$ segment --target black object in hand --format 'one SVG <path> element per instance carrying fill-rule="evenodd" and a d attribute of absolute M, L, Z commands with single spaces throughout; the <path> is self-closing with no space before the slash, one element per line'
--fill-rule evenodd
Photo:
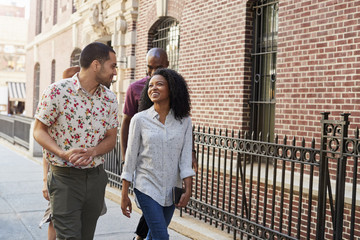
<path fill-rule="evenodd" d="M 180 200 L 182 194 L 185 193 L 185 189 L 176 187 L 173 187 L 172 191 L 173 201 L 174 204 L 178 204 Z"/>

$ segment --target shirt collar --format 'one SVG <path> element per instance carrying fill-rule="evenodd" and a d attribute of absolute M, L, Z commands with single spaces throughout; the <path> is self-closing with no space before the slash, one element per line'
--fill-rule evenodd
<path fill-rule="evenodd" d="M 80 91 L 78 90 L 82 89 L 80 82 L 78 78 L 78 74 L 76 74 L 72 77 L 74 81 L 74 86 L 76 91 Z"/>
<path fill-rule="evenodd" d="M 81 90 L 85 93 L 90 95 L 90 93 L 89 93 L 83 88 L 82 87 L 78 78 L 78 74 L 76 74 L 72 77 L 74 81 L 74 86 L 76 91 L 79 92 Z M 94 96 L 96 96 L 101 97 L 101 93 L 106 91 L 105 86 L 104 86 L 101 84 L 99 84 L 99 85 L 95 91 L 93 95 Z"/>
<path fill-rule="evenodd" d="M 151 118 L 155 119 L 153 118 L 158 118 L 158 113 L 155 111 L 154 106 L 153 104 L 149 109 L 149 113 L 151 117 Z"/>
<path fill-rule="evenodd" d="M 154 105 L 152 105 L 149 109 L 149 113 L 151 117 L 151 118 L 156 119 L 154 118 L 159 119 L 159 115 L 154 108 Z M 171 108 L 166 118 L 168 119 L 168 117 L 171 117 L 172 119 L 173 115 L 173 111 Z"/>

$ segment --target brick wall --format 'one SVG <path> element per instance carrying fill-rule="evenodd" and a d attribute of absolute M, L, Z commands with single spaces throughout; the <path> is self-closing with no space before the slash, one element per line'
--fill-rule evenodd
<path fill-rule="evenodd" d="M 291 1 L 280 1 L 279 12 L 279 45 L 278 50 L 276 106 L 275 128 L 278 133 L 296 136 L 314 137 L 314 131 L 320 133 L 320 112 L 327 111 L 339 118 L 340 113 L 345 112 L 351 113 L 350 120 L 353 128 L 360 123 L 360 69 L 360 44 L 360 12 L 360 2 L 343 0 L 335 1 L 331 0 L 321 1 Z"/>
<path fill-rule="evenodd" d="M 149 32 L 148 25 L 149 23 L 154 24 L 152 18 L 156 18 L 156 5 L 155 1 L 151 0 L 140 0 L 139 3 L 138 14 L 137 27 L 136 31 L 137 33 L 136 50 L 135 48 L 136 61 L 135 78 L 140 79 L 144 77 L 146 72 L 146 63 L 145 58 L 148 48 L 148 30 Z"/>
<path fill-rule="evenodd" d="M 249 39 L 252 26 L 247 22 L 248 9 L 245 1 L 206 1 L 179 1 L 169 0 L 168 15 L 174 18 L 180 22 L 180 48 L 179 71 L 186 79 L 191 90 L 192 110 L 193 123 L 209 126 L 236 129 L 248 129 L 249 123 L 249 112 L 248 101 L 250 97 L 250 47 L 244 49 L 244 46 L 249 46 Z M 138 79 L 144 76 L 145 70 L 145 57 L 148 47 L 148 30 L 159 20 L 156 14 L 156 1 L 150 0 L 139 1 L 139 9 L 136 52 L 137 60 L 136 78 Z"/>
<path fill-rule="evenodd" d="M 251 27 L 247 21 L 248 9 L 245 1 L 217 1 L 193 1 L 185 6 L 181 26 L 180 55 L 179 71 L 183 74 L 188 81 L 191 91 L 191 96 L 193 107 L 192 113 L 194 122 L 209 126 L 233 129 L 241 129 L 248 130 L 249 124 L 249 109 L 248 102 L 250 98 L 250 48 L 245 48 L 248 44 Z"/>
<path fill-rule="evenodd" d="M 330 111 L 332 116 L 338 116 L 343 112 L 351 112 L 351 128 L 356 126 L 360 123 L 359 50 L 359 15 L 360 5 L 359 1 L 332 0 L 316 1 L 300 1 L 279 1 L 279 30 L 277 66 L 275 132 L 281 135 L 298 136 L 308 138 L 319 137 L 321 112 Z M 168 15 L 177 19 L 181 25 L 179 71 L 189 83 L 193 107 L 192 112 L 194 124 L 232 129 L 248 130 L 250 125 L 250 109 L 248 103 L 251 93 L 251 63 L 252 35 L 252 16 L 251 1 L 211 0 L 177 1 L 169 0 Z M 145 71 L 145 57 L 148 47 L 148 31 L 158 19 L 156 13 L 156 1 L 152 0 L 139 1 L 139 10 L 136 53 L 137 59 L 136 79 L 142 78 Z M 174 7 L 177 3 L 181 8 Z"/>

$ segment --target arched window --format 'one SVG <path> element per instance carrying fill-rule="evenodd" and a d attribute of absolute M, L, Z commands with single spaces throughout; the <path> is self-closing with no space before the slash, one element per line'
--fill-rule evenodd
<path fill-rule="evenodd" d="M 55 60 L 52 60 L 51 67 L 51 83 L 54 83 L 55 81 L 55 62 L 56 64 Z"/>
<path fill-rule="evenodd" d="M 273 140 L 275 120 L 275 104 L 276 68 L 277 51 L 278 29 L 278 0 L 268 0 L 265 4 L 263 0 L 259 0 L 254 2 L 254 23 L 253 50 L 252 57 L 253 61 L 252 66 L 252 97 L 251 102 L 252 120 L 252 129 L 257 136 L 261 132 L 264 139 L 269 132 L 270 138 Z"/>
<path fill-rule="evenodd" d="M 38 102 L 39 104 L 40 87 L 40 64 L 38 63 L 37 62 L 34 68 L 34 89 L 33 106 L 33 114 L 35 114 L 37 108 Z"/>
<path fill-rule="evenodd" d="M 156 47 L 164 49 L 167 52 L 169 61 L 169 68 L 176 70 L 178 70 L 179 50 L 180 42 L 180 38 L 179 23 L 175 19 L 171 18 L 165 18 L 155 27 L 153 31 L 149 32 L 149 37 L 153 36 L 152 47 Z"/>
<path fill-rule="evenodd" d="M 72 52 L 71 57 L 70 64 L 71 68 L 73 66 L 80 66 L 80 59 L 81 49 L 77 48 Z"/>

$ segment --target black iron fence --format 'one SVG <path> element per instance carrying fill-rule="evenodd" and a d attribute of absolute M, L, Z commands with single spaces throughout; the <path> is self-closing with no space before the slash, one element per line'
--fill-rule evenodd
<path fill-rule="evenodd" d="M 286 137 L 280 140 L 263 142 L 261 136 L 247 135 L 241 136 L 240 133 L 196 127 L 193 129 L 199 169 L 193 180 L 193 195 L 187 208 L 182 211 L 232 234 L 235 239 L 358 239 L 360 235 L 360 201 L 358 173 L 359 171 L 358 160 L 360 149 L 359 131 L 357 130 L 353 138 L 348 137 L 349 116 L 345 113 L 339 121 L 328 119 L 329 113 L 324 113 L 321 121 L 322 129 L 321 144 L 316 144 L 314 139 L 308 144 L 303 138 L 298 144 L 295 139 L 290 140 Z M 120 178 L 122 166 L 120 146 L 119 141 L 114 150 L 106 156 L 106 166 L 112 186 L 121 188 Z"/>
<path fill-rule="evenodd" d="M 105 155 L 105 160 L 104 167 L 106 171 L 108 174 L 109 182 L 111 187 L 121 188 L 121 181 L 120 176 L 122 172 L 123 163 L 121 154 L 120 135 L 120 131 L 118 132 L 117 141 L 115 147 L 112 151 Z"/>
<path fill-rule="evenodd" d="M 190 214 L 199 219 L 233 234 L 233 239 L 360 239 L 360 184 L 358 159 L 360 155 L 360 146 L 359 129 L 355 130 L 354 136 L 349 137 L 349 114 L 343 114 L 341 120 L 329 120 L 329 113 L 324 113 L 321 121 L 322 129 L 320 143 L 315 143 L 315 139 L 308 143 L 303 139 L 298 143 L 295 138 L 290 140 L 286 137 L 265 142 L 259 140 L 262 136 L 246 135 L 241 136 L 240 132 L 226 131 L 196 127 L 193 129 L 199 169 L 193 180 L 193 195 L 188 206 L 183 212 Z M 0 136 L 12 142 L 28 147 L 30 130 L 32 119 L 19 116 L 8 116 L 0 115 Z M 120 176 L 122 171 L 122 164 L 120 144 L 120 137 L 118 137 L 116 148 L 106 155 L 105 168 L 109 176 L 111 186 L 121 188 Z"/>
<path fill-rule="evenodd" d="M 245 134 L 242 139 L 239 133 L 218 131 L 202 128 L 194 129 L 195 141 L 199 153 L 198 158 L 200 169 L 195 178 L 195 191 L 187 210 L 192 215 L 234 234 L 234 240 L 238 236 L 242 239 L 298 239 L 313 238 L 312 224 L 316 219 L 315 204 L 313 200 L 314 192 L 314 179 L 319 163 L 320 151 L 314 148 L 315 141 L 311 142 L 311 147 L 306 148 L 304 139 L 298 147 L 294 138 L 289 145 L 288 140 L 285 136 L 281 144 L 277 137 L 274 142 L 257 141 L 263 137 Z"/>

